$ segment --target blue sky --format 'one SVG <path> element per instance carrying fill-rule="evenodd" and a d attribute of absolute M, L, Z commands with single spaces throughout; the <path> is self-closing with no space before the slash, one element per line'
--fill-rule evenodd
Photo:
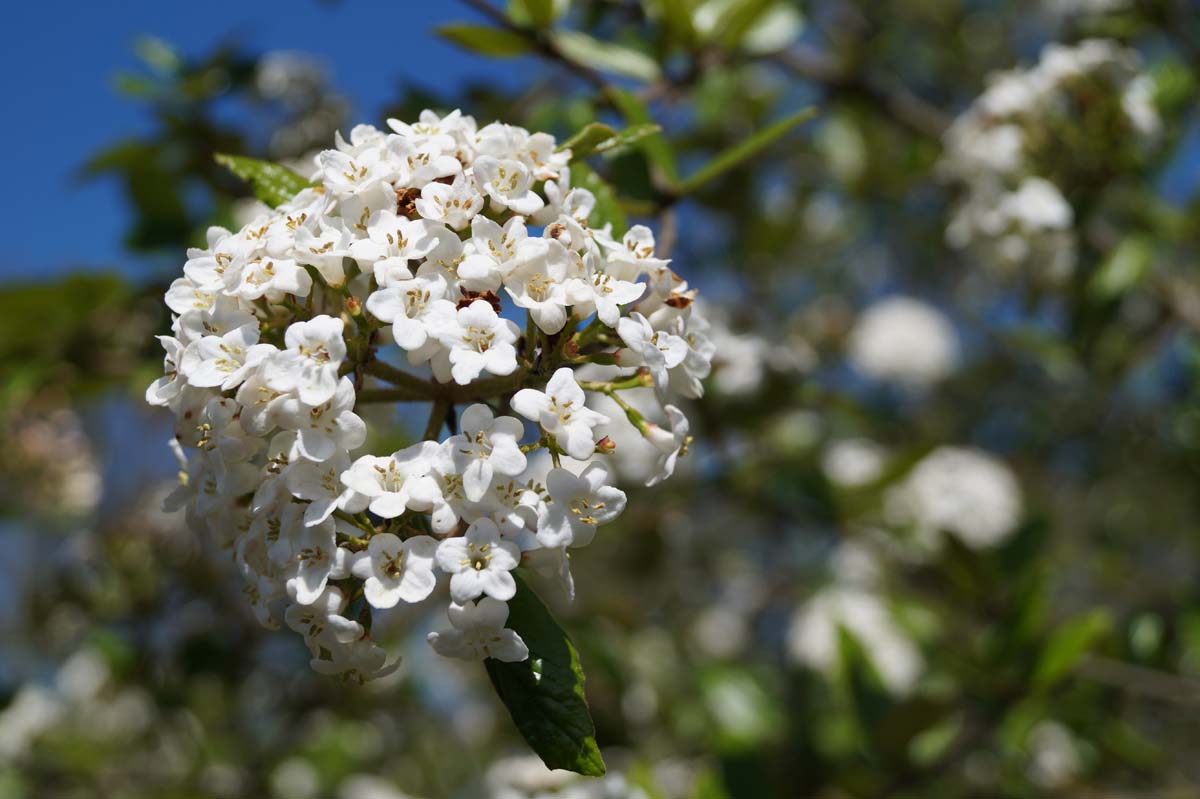
<path fill-rule="evenodd" d="M 475 18 L 467 8 L 452 2 L 346 0 L 342 3 L 211 0 L 195 3 L 129 0 L 119 3 L 89 3 L 39 0 L 6 6 L 7 43 L 0 51 L 0 89 L 6 123 L 1 132 L 8 187 L 3 204 L 9 231 L 20 231 L 0 260 L 0 280 L 47 277 L 84 266 L 138 271 L 120 244 L 128 215 L 117 183 L 108 179 L 82 184 L 75 177 L 77 169 L 99 146 L 148 129 L 149 116 L 142 105 L 117 95 L 112 87 L 115 72 L 138 67 L 132 44 L 142 34 L 156 35 L 178 47 L 186 55 L 203 54 L 215 43 L 230 38 L 255 51 L 282 49 L 303 51 L 322 57 L 330 71 L 332 84 L 353 103 L 352 120 L 374 120 L 384 103 L 396 97 L 400 78 L 457 83 L 476 77 L 523 80 L 540 67 L 530 59 L 502 62 L 505 73 L 496 75 L 498 62 L 472 56 L 436 38 L 431 31 L 438 23 Z"/>

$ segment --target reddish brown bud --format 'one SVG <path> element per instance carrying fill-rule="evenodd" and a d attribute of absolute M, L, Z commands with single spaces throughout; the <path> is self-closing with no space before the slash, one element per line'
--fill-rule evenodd
<path fill-rule="evenodd" d="M 420 190 L 413 188 L 395 189 L 396 202 L 397 208 L 396 213 L 401 216 L 411 219 L 415 219 L 417 215 L 415 207 L 415 202 L 420 196 Z"/>
<path fill-rule="evenodd" d="M 499 296 L 494 291 L 478 292 L 472 291 L 459 287 L 462 297 L 457 303 L 456 308 L 460 309 L 468 307 L 474 301 L 480 299 L 487 301 L 498 315 L 501 311 L 501 301 Z"/>
<path fill-rule="evenodd" d="M 598 453 L 603 454 L 612 454 L 616 449 L 616 444 L 609 436 L 605 436 L 596 442 L 595 448 Z"/>

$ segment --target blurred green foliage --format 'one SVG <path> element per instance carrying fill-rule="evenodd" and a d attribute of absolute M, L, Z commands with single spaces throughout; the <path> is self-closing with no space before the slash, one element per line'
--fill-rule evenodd
<path fill-rule="evenodd" d="M 406 86 L 383 116 L 411 118 L 428 106 L 570 135 L 593 156 L 572 165 L 572 182 L 596 193 L 595 224 L 650 222 L 682 273 L 716 299 L 733 330 L 759 336 L 775 353 L 759 384 L 741 393 L 713 387 L 691 412 L 698 442 L 687 475 L 631 499 L 627 515 L 574 562 L 580 599 L 560 614 L 588 674 L 587 694 L 604 758 L 649 797 L 1196 796 L 1200 654 L 1198 361 L 1200 213 L 1194 185 L 1180 198 L 1162 190 L 1174 171 L 1194 163 L 1200 7 L 1182 0 L 1119 3 L 789 2 L 761 0 L 519 1 L 504 8 L 476 3 L 436 33 L 484 56 L 542 58 L 541 79 L 513 93 L 483 82 L 452 96 Z M 303 653 L 258 630 L 242 608 L 227 561 L 142 506 L 158 496 L 148 490 L 134 503 L 77 519 L 75 538 L 37 536 L 13 609 L 12 645 L 41 676 L 72 652 L 96 653 L 109 677 L 87 700 L 130 722 L 107 729 L 80 699 L 23 750 L 0 749 L 0 796 L 289 796 L 285 765 L 306 762 L 323 797 L 362 772 L 385 777 L 415 796 L 479 796 L 487 764 L 519 746 L 478 673 L 415 662 L 406 680 L 369 693 L 309 674 Z M 1087 85 L 1037 152 L 1040 174 L 1051 175 L 1074 209 L 1079 261 L 1065 284 L 989 274 L 973 253 L 948 248 L 944 232 L 958 190 L 937 171 L 946 128 L 1000 70 L 1033 63 L 1043 42 L 1109 37 L 1143 52 L 1163 130 L 1155 143 L 1141 139 Z M 98 396 L 134 402 L 160 359 L 151 335 L 166 328 L 157 301 L 168 279 L 145 286 L 84 274 L 0 291 L 0 407 L 5 516 L 33 531 L 56 529 L 28 486 L 49 484 L 29 420 L 94 408 Z M 119 176 L 134 214 L 127 245 L 180 261 L 210 223 L 233 224 L 235 204 L 251 191 L 214 161 L 217 152 L 283 161 L 306 155 L 318 142 L 281 150 L 252 121 L 214 112 L 217 103 L 272 104 L 256 84 L 262 56 L 227 47 L 195 60 L 151 39 L 138 46 L 146 71 L 118 77 L 120 91 L 151 109 L 154 130 L 98 152 L 83 172 Z M 813 670 L 790 658 L 789 623 L 832 577 L 831 556 L 844 541 L 885 541 L 902 553 L 913 533 L 886 524 L 888 495 L 937 446 L 972 443 L 1001 454 L 1021 481 L 1024 517 L 1013 535 L 992 549 L 972 549 L 950 534 L 933 557 L 886 559 L 875 591 L 922 661 L 911 691 L 891 690 L 873 642 L 835 625 L 833 669 Z M 892 290 L 923 296 L 949 310 L 966 347 L 963 367 L 920 396 L 862 385 L 844 362 L 855 311 Z M 821 460 L 830 442 L 863 436 L 889 450 L 881 472 L 857 487 L 835 483 Z M 324 85 L 304 108 L 341 108 Z M 777 366 L 810 350 L 818 368 Z M 393 633 L 420 649 L 403 618 Z M 274 124 L 284 130 L 303 112 L 287 111 Z"/>

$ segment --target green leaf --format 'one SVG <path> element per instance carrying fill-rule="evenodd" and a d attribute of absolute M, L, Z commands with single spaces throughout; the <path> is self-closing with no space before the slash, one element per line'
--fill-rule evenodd
<path fill-rule="evenodd" d="M 607 72 L 647 82 L 655 81 L 660 75 L 658 63 L 648 55 L 638 50 L 606 41 L 601 41 L 578 31 L 561 30 L 551 33 L 554 42 L 559 49 L 570 60 L 603 72 Z"/>
<path fill-rule="evenodd" d="M 217 154 L 214 159 L 239 177 L 251 183 L 256 197 L 273 208 L 291 199 L 300 191 L 313 185 L 299 175 L 283 166 L 269 162 L 246 157 L 223 154 Z"/>
<path fill-rule="evenodd" d="M 520 56 L 533 50 L 533 42 L 527 37 L 515 32 L 482 25 L 466 24 L 449 24 L 434 28 L 437 34 L 458 46 L 469 51 L 492 57 L 504 58 Z"/>
<path fill-rule="evenodd" d="M 675 190 L 683 196 L 694 191 L 710 181 L 744 162 L 768 147 L 796 126 L 812 118 L 816 112 L 815 108 L 809 107 L 776 122 L 751 136 L 715 157 L 691 175 L 678 183 Z"/>
<path fill-rule="evenodd" d="M 605 766 L 595 739 L 595 729 L 585 700 L 584 677 L 577 651 L 569 638 L 537 596 L 518 575 L 516 595 L 509 602 L 509 626 L 519 634 L 530 650 L 530 659 L 519 663 L 508 663 L 490 659 L 485 660 L 486 670 L 499 697 L 508 709 L 519 731 L 549 769 L 559 768 L 590 776 L 603 776 Z"/>
<path fill-rule="evenodd" d="M 732 0 L 718 17 L 712 29 L 716 39 L 726 46 L 735 47 L 741 44 L 743 38 L 765 12 L 774 4 L 777 0 Z"/>
<path fill-rule="evenodd" d="M 628 127 L 596 145 L 595 152 L 603 153 L 619 149 L 636 143 L 653 136 L 660 134 L 662 130 L 661 126 L 655 123 L 645 123 Z"/>
<path fill-rule="evenodd" d="M 642 138 L 639 143 L 639 148 L 653 167 L 656 167 L 669 182 L 673 183 L 678 180 L 678 170 L 674 154 L 670 145 L 661 131 Z M 618 89 L 611 92 L 611 96 L 621 113 L 632 126 L 653 124 L 653 120 L 646 106 L 632 93 Z"/>
<path fill-rule="evenodd" d="M 572 161 L 571 166 L 571 186 L 586 188 L 595 196 L 596 203 L 589 220 L 590 225 L 596 229 L 611 222 L 613 237 L 622 237 L 627 227 L 627 221 L 613 188 L 583 161 Z"/>
<path fill-rule="evenodd" d="M 522 6 L 531 25 L 539 29 L 547 28 L 554 23 L 555 15 L 554 0 L 518 0 L 518 4 Z"/>
<path fill-rule="evenodd" d="M 696 37 L 696 31 L 693 18 L 694 12 L 690 0 L 659 0 L 651 4 L 653 11 L 662 21 L 674 40 L 685 47 L 689 47 L 695 43 Z"/>
<path fill-rule="evenodd" d="M 1035 688 L 1042 689 L 1050 687 L 1073 669 L 1088 651 L 1092 649 L 1100 639 L 1107 635 L 1111 627 L 1111 619 L 1105 610 L 1096 610 L 1064 623 L 1055 632 L 1041 652 L 1033 676 L 1032 683 Z"/>
<path fill-rule="evenodd" d="M 1089 290 L 1093 297 L 1102 301 L 1116 299 L 1138 285 L 1149 274 L 1153 261 L 1153 241 L 1145 236 L 1135 234 L 1125 237 L 1094 273 L 1089 282 Z"/>
<path fill-rule="evenodd" d="M 595 153 L 604 153 L 630 145 L 661 132 L 661 127 L 653 123 L 640 124 L 618 131 L 602 123 L 593 122 L 583 128 L 558 148 L 560 150 L 571 149 L 573 158 L 582 158 Z"/>
<path fill-rule="evenodd" d="M 574 158 L 581 158 L 594 152 L 598 144 L 616 135 L 617 131 L 609 125 L 597 122 L 592 122 L 582 128 L 558 147 L 559 151 L 570 149 Z"/>

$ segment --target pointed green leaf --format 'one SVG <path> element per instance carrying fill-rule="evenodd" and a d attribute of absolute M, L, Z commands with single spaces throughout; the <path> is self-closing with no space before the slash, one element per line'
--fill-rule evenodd
<path fill-rule="evenodd" d="M 595 205 L 589 221 L 592 227 L 599 228 L 611 222 L 612 228 L 612 235 L 619 238 L 623 235 L 627 227 L 627 221 L 613 188 L 583 161 L 573 161 L 571 165 L 571 186 L 586 188 L 595 196 Z"/>
<path fill-rule="evenodd" d="M 595 729 L 585 699 L 583 673 L 575 646 L 531 588 L 518 575 L 516 595 L 510 600 L 508 625 L 520 635 L 530 650 L 530 658 L 517 664 L 486 659 L 485 666 L 496 692 L 509 711 L 519 731 L 549 769 L 559 768 L 590 776 L 602 776 L 605 772 L 605 766 L 594 737 Z"/>
<path fill-rule="evenodd" d="M 1079 662 L 1111 629 L 1111 618 L 1105 610 L 1096 610 L 1063 623 L 1054 633 L 1041 652 L 1031 681 L 1035 687 L 1041 689 L 1050 687 L 1073 669 Z"/>
<path fill-rule="evenodd" d="M 656 80 L 660 75 L 658 63 L 648 55 L 638 50 L 608 41 L 601 41 L 579 31 L 561 30 L 551 34 L 556 45 L 569 60 L 603 72 L 607 72 L 649 82 Z"/>
<path fill-rule="evenodd" d="M 283 166 L 269 162 L 246 157 L 223 154 L 216 154 L 215 160 L 234 174 L 252 184 L 255 196 L 271 207 L 275 207 L 289 200 L 300 191 L 313 185 L 299 175 Z"/>
<path fill-rule="evenodd" d="M 660 134 L 662 130 L 661 126 L 655 123 L 645 123 L 626 128 L 607 139 L 598 143 L 595 147 L 595 152 L 603 153 L 619 149 L 639 142 L 646 138 Z"/>
<path fill-rule="evenodd" d="M 595 151 L 596 145 L 610 138 L 616 134 L 616 130 L 605 124 L 597 122 L 592 122 L 582 128 L 559 146 L 558 151 L 570 149 L 574 158 L 581 158 Z"/>
<path fill-rule="evenodd" d="M 530 52 L 533 47 L 532 41 L 527 37 L 515 32 L 482 25 L 456 23 L 437 27 L 435 31 L 438 35 L 466 50 L 488 56 L 501 58 L 516 57 Z"/>
<path fill-rule="evenodd" d="M 640 124 L 618 131 L 605 124 L 593 122 L 581 129 L 557 149 L 562 150 L 571 149 L 573 158 L 582 158 L 595 153 L 604 153 L 630 145 L 661 132 L 661 127 L 653 123 Z"/>
<path fill-rule="evenodd" d="M 810 107 L 776 122 L 751 136 L 715 157 L 691 175 L 679 182 L 675 189 L 681 196 L 695 191 L 711 180 L 732 169 L 762 151 L 796 126 L 812 118 L 815 114 L 815 108 Z"/>

